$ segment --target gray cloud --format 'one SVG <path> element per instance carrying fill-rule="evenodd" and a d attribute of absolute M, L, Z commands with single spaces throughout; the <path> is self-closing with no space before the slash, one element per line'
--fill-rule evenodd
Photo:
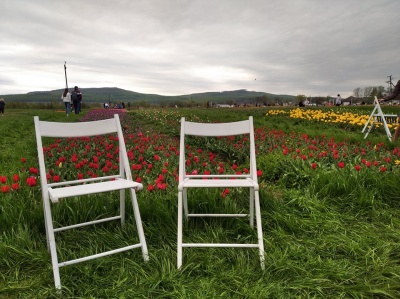
<path fill-rule="evenodd" d="M 1 22 L 0 51 L 0 69 L 2 76 L 0 83 L 0 94 L 62 88 L 64 84 L 63 63 L 67 61 L 68 80 L 71 86 L 92 87 L 114 86 L 139 92 L 175 95 L 198 92 L 243 89 L 282 94 L 331 95 L 339 93 L 349 97 L 354 88 L 375 85 L 385 86 L 388 74 L 400 79 L 398 50 L 400 46 L 397 17 L 400 7 L 400 2 L 381 0 L 312 0 L 270 1 L 256 0 L 245 1 L 233 0 L 212 1 L 206 0 L 93 1 L 4 0 L 0 5 L 0 10 L 4 12 Z"/>

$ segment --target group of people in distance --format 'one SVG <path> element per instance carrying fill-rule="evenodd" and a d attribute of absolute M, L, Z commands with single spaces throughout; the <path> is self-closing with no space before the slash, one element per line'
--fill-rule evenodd
<path fill-rule="evenodd" d="M 342 104 L 342 99 L 339 93 L 337 96 L 337 97 L 334 102 L 335 106 L 341 106 Z M 299 107 L 304 107 L 306 106 L 304 102 L 302 101 L 299 102 Z"/>
<path fill-rule="evenodd" d="M 68 88 L 66 88 L 61 96 L 62 101 L 64 102 L 65 106 L 66 115 L 68 116 L 70 111 L 72 111 L 71 109 L 72 107 L 75 112 L 75 114 L 79 114 L 81 110 L 81 107 L 82 95 L 78 87 L 79 86 L 75 86 L 71 94 L 70 91 L 69 93 Z"/>
<path fill-rule="evenodd" d="M 125 104 L 123 102 L 119 103 L 119 102 L 115 104 L 114 109 L 125 109 Z M 111 105 L 111 101 L 110 103 L 106 102 L 104 103 L 103 104 L 103 108 L 107 109 L 112 108 Z"/>

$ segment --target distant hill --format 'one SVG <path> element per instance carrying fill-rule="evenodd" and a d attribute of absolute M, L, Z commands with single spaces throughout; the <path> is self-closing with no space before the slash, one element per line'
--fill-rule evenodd
<path fill-rule="evenodd" d="M 83 95 L 83 101 L 88 103 L 119 102 L 129 102 L 134 104 L 142 102 L 152 104 L 161 104 L 166 101 L 183 102 L 193 101 L 194 102 L 202 102 L 211 101 L 217 103 L 229 102 L 237 103 L 241 103 L 254 100 L 258 97 L 258 101 L 266 100 L 266 102 L 273 101 L 282 101 L 284 102 L 291 101 L 296 97 L 289 95 L 277 95 L 268 93 L 252 91 L 248 91 L 244 89 L 231 91 L 198 93 L 176 96 L 166 96 L 154 94 L 145 94 L 122 89 L 114 87 L 106 87 L 102 88 L 84 88 L 80 89 Z M 1 95 L 6 101 L 19 102 L 41 103 L 62 101 L 60 99 L 63 89 L 58 89 L 49 91 L 36 91 L 25 94 L 7 95 Z"/>

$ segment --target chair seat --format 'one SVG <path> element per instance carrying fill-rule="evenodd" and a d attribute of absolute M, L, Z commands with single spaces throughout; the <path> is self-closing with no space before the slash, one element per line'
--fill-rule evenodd
<path fill-rule="evenodd" d="M 53 203 L 57 203 L 60 198 L 64 198 L 98 193 L 113 191 L 132 188 L 142 189 L 142 184 L 132 181 L 124 179 L 117 179 L 113 180 L 104 182 L 91 183 L 79 185 L 63 187 L 54 188 L 50 187 L 48 189 L 50 198 Z"/>
<path fill-rule="evenodd" d="M 253 180 L 249 178 L 243 179 L 193 179 L 187 178 L 179 184 L 178 189 L 181 190 L 184 188 L 201 188 L 224 187 L 246 187 L 253 188 L 258 191 L 259 185 Z"/>

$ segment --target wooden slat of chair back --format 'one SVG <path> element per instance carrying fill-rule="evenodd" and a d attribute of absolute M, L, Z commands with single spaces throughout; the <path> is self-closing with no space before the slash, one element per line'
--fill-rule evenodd
<path fill-rule="evenodd" d="M 199 123 L 189 122 L 185 121 L 184 132 L 186 135 L 203 136 L 229 136 L 233 135 L 246 134 L 250 133 L 251 128 L 250 127 L 250 123 L 248 119 L 243 121 L 234 122 L 228 123 Z"/>
<path fill-rule="evenodd" d="M 40 121 L 39 122 L 41 136 L 46 137 L 76 137 L 91 136 L 107 134 L 114 133 L 118 131 L 116 122 L 115 117 L 111 119 L 101 120 L 94 122 L 65 123 L 54 122 Z"/>

